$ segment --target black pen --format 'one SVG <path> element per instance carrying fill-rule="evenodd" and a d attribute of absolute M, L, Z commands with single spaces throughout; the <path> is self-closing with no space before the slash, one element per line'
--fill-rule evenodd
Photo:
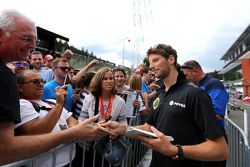
<path fill-rule="evenodd" d="M 109 118 L 108 116 L 105 120 L 105 122 L 108 122 L 112 117 L 111 115 Z"/>

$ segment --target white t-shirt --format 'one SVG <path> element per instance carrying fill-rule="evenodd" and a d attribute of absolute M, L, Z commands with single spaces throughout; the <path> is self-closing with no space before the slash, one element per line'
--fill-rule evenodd
<path fill-rule="evenodd" d="M 40 110 L 39 114 L 34 108 L 32 104 L 32 103 L 27 100 L 23 99 L 20 99 L 20 111 L 21 119 L 22 121 L 20 123 L 16 124 L 14 128 L 16 128 L 32 120 L 37 119 L 35 118 L 41 119 L 47 115 L 49 111 L 44 110 Z M 72 147 L 70 144 L 69 146 L 63 147 L 56 151 L 56 166 L 63 166 L 71 162 L 75 155 L 75 146 Z M 63 110 L 59 119 L 52 132 L 56 132 L 61 131 L 61 126 L 69 128 L 68 127 L 67 123 L 67 119 L 72 115 L 72 113 L 63 108 Z M 40 167 L 51 167 L 53 162 L 53 155 L 52 153 L 48 153 L 48 155 L 44 155 L 38 158 L 35 162 L 35 166 Z M 44 106 L 48 108 L 52 108 L 54 106 L 50 104 L 41 100 L 34 100 L 34 102 L 35 102 L 41 106 Z M 55 103 L 57 101 L 53 100 L 49 100 Z M 72 155 L 70 155 L 70 150 L 72 153 Z"/>

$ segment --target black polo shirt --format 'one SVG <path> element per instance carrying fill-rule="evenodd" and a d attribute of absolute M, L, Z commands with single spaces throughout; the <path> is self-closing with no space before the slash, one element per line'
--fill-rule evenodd
<path fill-rule="evenodd" d="M 0 60 L 0 122 L 16 122 L 16 123 L 20 122 L 20 110 L 19 97 L 18 93 L 16 77 L 14 73 Z"/>
<path fill-rule="evenodd" d="M 211 101 L 209 97 L 204 90 L 202 90 L 196 86 L 192 83 L 186 80 L 183 75 L 178 75 L 176 84 L 172 85 L 166 93 L 164 85 L 158 93 L 153 103 L 153 111 L 148 118 L 146 122 L 149 124 L 154 126 L 160 131 L 167 135 L 173 136 L 174 138 L 173 144 L 187 145 L 191 145 L 198 144 L 202 142 L 207 138 L 211 139 L 219 137 L 224 135 L 224 133 L 221 129 L 216 119 L 214 110 L 212 106 Z M 201 166 L 202 161 L 197 161 L 186 159 L 184 161 L 180 161 L 172 160 L 171 158 L 154 151 L 151 164 L 151 167 L 168 166 L 175 167 L 190 167 L 197 167 Z"/>

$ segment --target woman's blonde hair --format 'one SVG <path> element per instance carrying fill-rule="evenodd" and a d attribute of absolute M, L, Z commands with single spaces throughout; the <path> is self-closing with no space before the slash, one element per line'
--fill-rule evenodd
<path fill-rule="evenodd" d="M 134 75 L 130 78 L 129 82 L 130 88 L 131 90 L 140 91 L 142 90 L 142 80 L 140 75 Z"/>

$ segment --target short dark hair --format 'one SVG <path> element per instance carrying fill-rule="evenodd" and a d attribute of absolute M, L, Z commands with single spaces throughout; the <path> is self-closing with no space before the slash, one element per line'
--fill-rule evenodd
<path fill-rule="evenodd" d="M 42 59 L 43 58 L 43 54 L 39 51 L 32 51 L 29 56 L 30 60 L 33 54 L 34 55 L 40 55 L 38 54 L 42 55 Z"/>
<path fill-rule="evenodd" d="M 181 67 L 183 69 L 192 69 L 197 68 L 198 69 L 202 69 L 200 65 L 197 61 L 193 60 L 188 60 L 190 61 L 186 61 Z"/>
<path fill-rule="evenodd" d="M 17 82 L 18 86 L 19 84 L 23 84 L 25 80 L 28 75 L 26 74 L 33 73 L 38 73 L 36 71 L 32 70 L 25 70 L 21 72 L 17 74 L 16 73 Z"/>
<path fill-rule="evenodd" d="M 148 48 L 147 54 L 147 58 L 148 58 L 150 54 L 158 54 L 162 56 L 167 59 L 170 55 L 174 56 L 176 60 L 174 64 L 176 67 L 177 61 L 177 56 L 178 58 L 176 50 L 173 48 L 171 47 L 173 46 L 162 44 L 158 44 L 156 45 L 155 46 L 150 48 L 149 50 Z"/>
<path fill-rule="evenodd" d="M 59 62 L 68 62 L 69 63 L 67 59 L 65 58 L 58 57 L 52 61 L 52 65 L 55 67 L 57 67 Z"/>
<path fill-rule="evenodd" d="M 124 75 L 126 78 L 126 73 L 124 69 L 122 68 L 116 67 L 112 69 L 113 74 L 118 71 L 121 71 Z"/>
<path fill-rule="evenodd" d="M 147 67 L 145 67 L 141 70 L 140 75 L 143 76 L 143 74 L 147 74 L 149 70 L 150 71 L 152 70 L 150 68 L 146 66 Z"/>
<path fill-rule="evenodd" d="M 82 88 L 87 87 L 89 87 L 90 84 L 93 77 L 94 77 L 95 73 L 96 72 L 88 72 L 82 77 L 82 81 L 81 84 Z"/>

